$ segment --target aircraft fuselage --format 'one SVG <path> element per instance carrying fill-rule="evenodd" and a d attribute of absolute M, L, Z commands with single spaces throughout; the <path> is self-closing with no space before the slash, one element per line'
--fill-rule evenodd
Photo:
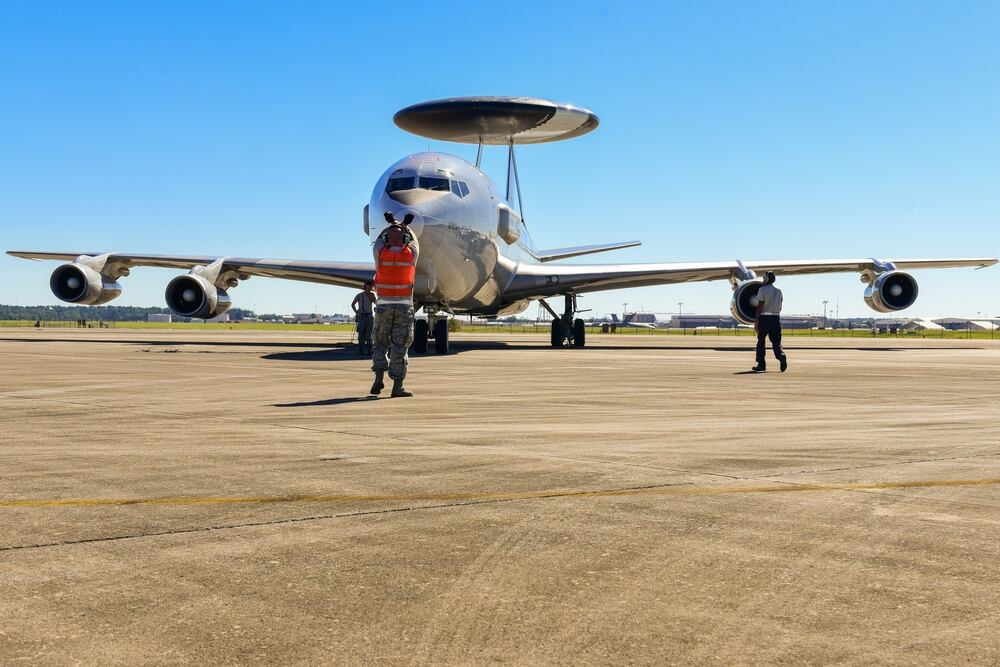
<path fill-rule="evenodd" d="M 472 164 L 456 156 L 434 152 L 409 155 L 390 166 L 376 183 L 369 204 L 369 235 L 372 243 L 386 226 L 384 212 L 391 212 L 398 221 L 411 212 L 415 217 L 410 226 L 421 244 L 413 301 L 429 310 L 490 315 L 521 312 L 528 305 L 528 301 L 509 303 L 503 299 L 503 292 L 514 276 L 520 262 L 531 261 L 530 239 L 519 221 L 520 238 L 509 245 L 498 233 L 499 208 L 509 205 L 491 178 Z"/>

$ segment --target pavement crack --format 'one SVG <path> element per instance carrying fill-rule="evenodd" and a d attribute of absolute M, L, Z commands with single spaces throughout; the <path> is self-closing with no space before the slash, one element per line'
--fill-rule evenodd
<path fill-rule="evenodd" d="M 584 496 L 599 493 L 621 493 L 679 486 L 685 486 L 689 484 L 662 484 L 631 487 L 616 489 L 567 492 L 555 492 L 524 497 L 506 497 L 409 506 L 324 514 L 259 521 L 232 523 L 171 530 L 147 532 L 30 544 L 12 545 L 0 547 L 0 553 L 86 544 L 115 542 L 126 540 L 200 533 L 316 521 L 417 511 L 515 502 L 522 501 Z"/>
<path fill-rule="evenodd" d="M 832 468 L 808 469 L 778 473 L 772 475 L 754 476 L 736 476 L 735 479 L 758 480 L 766 480 L 798 474 L 810 474 L 832 472 L 839 472 L 875 468 L 938 462 L 985 458 L 991 458 L 1000 456 L 1000 451 L 981 454 L 973 454 L 961 456 L 904 460 L 900 461 L 891 461 Z"/>
<path fill-rule="evenodd" d="M 997 509 L 996 505 L 896 493 L 896 489 L 941 487 L 1000 485 L 1000 477 L 974 480 L 927 480 L 907 482 L 885 482 L 865 484 L 815 484 L 780 481 L 769 487 L 739 487 L 697 486 L 692 483 L 658 484 L 604 489 L 501 493 L 475 497 L 464 494 L 464 498 L 448 502 L 382 508 L 277 519 L 266 521 L 252 521 L 160 531 L 156 531 L 0 547 L 0 552 L 7 552 L 165 536 L 188 534 L 354 517 L 426 510 L 538 500 L 595 497 L 625 497 L 642 495 L 646 492 L 653 494 L 700 495 L 746 493 L 829 492 L 847 492 L 896 497 L 919 501 Z M 271 498 L 269 502 L 310 500 L 308 496 Z M 327 501 L 330 497 L 316 496 L 313 501 Z M 235 502 L 249 502 L 253 499 L 235 499 Z M 132 501 L 108 504 L 140 504 Z M 175 504 L 169 499 L 160 499 L 166 504 Z"/>

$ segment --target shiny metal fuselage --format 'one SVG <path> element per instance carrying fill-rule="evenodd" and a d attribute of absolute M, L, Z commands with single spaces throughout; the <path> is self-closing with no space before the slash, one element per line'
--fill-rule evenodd
<path fill-rule="evenodd" d="M 511 245 L 498 235 L 498 211 L 509 204 L 492 179 L 472 164 L 456 156 L 433 152 L 409 155 L 390 166 L 376 183 L 369 204 L 369 235 L 372 243 L 387 225 L 383 215 L 389 211 L 399 221 L 408 213 L 415 215 L 410 227 L 421 244 L 413 301 L 427 310 L 488 315 L 522 312 L 529 301 L 506 301 L 503 295 L 521 263 L 534 261 L 528 235 L 519 221 L 520 238 Z M 467 183 L 469 194 L 463 197 L 449 191 L 409 190 L 386 193 L 389 177 L 410 175 L 447 178 Z"/>

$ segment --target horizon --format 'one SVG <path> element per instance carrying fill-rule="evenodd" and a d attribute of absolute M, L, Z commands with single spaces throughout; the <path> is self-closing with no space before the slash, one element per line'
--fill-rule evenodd
<path fill-rule="evenodd" d="M 945 319 L 980 320 L 1000 320 L 1000 314 L 991 316 L 980 311 L 971 317 L 948 315 L 930 317 L 918 315 L 905 315 L 872 311 L 870 315 L 846 316 L 840 317 L 831 308 L 826 317 L 828 322 L 856 320 L 922 320 L 929 321 Z M 630 314 L 636 314 L 673 317 L 678 316 L 701 318 L 733 318 L 730 312 L 688 312 L 649 310 L 638 308 L 620 312 L 610 311 L 593 311 L 584 321 L 597 321 L 609 319 L 612 315 L 623 316 Z M 92 306 L 80 306 L 60 301 L 54 304 L 0 304 L 0 308 L 20 308 L 33 309 L 44 308 L 93 309 L 99 313 L 101 309 L 115 308 L 119 307 L 146 310 L 157 309 L 178 319 L 193 319 L 175 315 L 164 305 L 127 305 L 123 304 Z M 348 308 L 345 312 L 316 311 L 312 310 L 294 311 L 255 311 L 235 305 L 226 315 L 250 313 L 251 317 L 275 316 L 281 318 L 306 315 L 326 318 L 333 317 L 353 317 Z M 513 319 L 520 321 L 547 321 L 552 318 L 539 307 L 529 308 L 520 314 L 492 317 L 474 315 L 455 315 L 457 319 L 491 320 L 506 321 Z M 785 319 L 800 318 L 824 318 L 823 313 L 794 313 L 782 314 Z M 417 314 L 418 318 L 424 317 L 422 312 Z M 196 317 L 194 321 L 202 321 Z M 535 310 L 535 317 L 531 316 Z"/>

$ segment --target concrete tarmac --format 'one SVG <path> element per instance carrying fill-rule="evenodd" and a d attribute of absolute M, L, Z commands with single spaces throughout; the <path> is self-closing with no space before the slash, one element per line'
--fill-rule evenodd
<path fill-rule="evenodd" d="M 551 350 L 544 336 L 456 337 L 454 355 L 411 358 L 410 399 L 368 399 L 369 363 L 346 350 L 346 337 L 320 333 L 0 329 L 0 456 L 0 664 L 359 663 L 415 664 L 782 663 L 998 664 L 1000 649 L 1000 341 L 790 338 L 788 373 L 746 374 L 754 360 L 749 337 L 591 336 L 586 349 Z"/>

